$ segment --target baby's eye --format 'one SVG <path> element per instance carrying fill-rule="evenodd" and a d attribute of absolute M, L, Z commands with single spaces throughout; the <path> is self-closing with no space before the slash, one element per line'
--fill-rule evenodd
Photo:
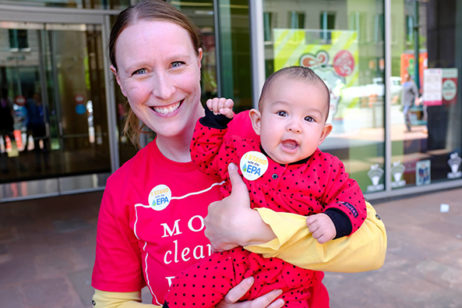
<path fill-rule="evenodd" d="M 285 117 L 287 116 L 287 112 L 283 111 L 278 111 L 277 114 L 278 116 Z"/>
<path fill-rule="evenodd" d="M 311 122 L 315 122 L 315 119 L 314 118 L 310 116 L 306 116 L 304 119 L 306 120 L 304 121 Z"/>
<path fill-rule="evenodd" d="M 174 61 L 174 63 L 173 61 L 171 65 L 173 68 L 177 68 L 185 64 L 184 63 L 183 61 Z"/>
<path fill-rule="evenodd" d="M 140 68 L 142 69 L 138 69 L 133 72 L 132 75 L 137 75 L 144 74 L 148 71 L 144 68 Z"/>

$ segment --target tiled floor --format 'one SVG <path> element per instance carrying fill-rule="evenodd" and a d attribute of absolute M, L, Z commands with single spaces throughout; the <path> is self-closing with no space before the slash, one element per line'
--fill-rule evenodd
<path fill-rule="evenodd" d="M 389 243 L 386 263 L 381 269 L 373 272 L 350 274 L 327 273 L 325 283 L 329 290 L 332 308 L 359 307 L 393 308 L 398 307 L 429 307 L 433 308 L 462 307 L 462 189 L 458 189 L 387 202 L 374 203 L 387 227 Z M 93 263 L 97 213 L 101 192 L 90 193 L 8 203 L 0 203 L 0 308 L 47 307 L 65 307 L 74 308 L 89 307 L 92 291 L 90 286 L 91 268 Z M 446 213 L 440 213 L 440 203 L 450 204 L 450 210 Z"/>

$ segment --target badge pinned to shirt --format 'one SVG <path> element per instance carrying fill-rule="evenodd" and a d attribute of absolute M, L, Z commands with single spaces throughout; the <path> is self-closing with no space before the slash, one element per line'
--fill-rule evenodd
<path fill-rule="evenodd" d="M 240 161 L 240 169 L 243 175 L 247 180 L 252 181 L 256 180 L 260 177 L 267 171 L 268 167 L 268 160 L 266 156 L 262 153 L 257 151 L 249 151 L 243 155 Z"/>
<path fill-rule="evenodd" d="M 151 191 L 148 198 L 149 204 L 151 208 L 157 211 L 160 211 L 164 209 L 169 205 L 171 198 L 172 193 L 169 187 L 163 184 L 162 184 L 155 186 Z"/>

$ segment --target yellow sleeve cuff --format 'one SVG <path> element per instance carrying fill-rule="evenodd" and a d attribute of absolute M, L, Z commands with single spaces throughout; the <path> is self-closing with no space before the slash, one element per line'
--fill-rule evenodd
<path fill-rule="evenodd" d="M 103 291 L 95 289 L 95 292 L 93 296 L 92 304 L 94 308 L 155 308 L 153 307 L 160 308 L 162 307 L 150 304 L 145 304 L 141 303 L 141 291 L 131 292 L 111 292 Z"/>
<path fill-rule="evenodd" d="M 321 245 L 313 238 L 308 230 L 304 216 L 294 214 L 277 212 L 264 208 L 257 209 L 263 221 L 271 227 L 276 236 L 274 240 L 258 245 L 245 246 L 246 250 L 261 254 L 265 257 L 277 257 L 285 261 L 300 267 L 313 270 L 339 272 L 358 272 L 379 269 L 383 264 L 385 259 L 387 244 L 387 237 L 384 224 L 376 214 L 375 209 L 366 201 L 367 213 L 367 218 L 360 228 L 352 235 L 333 240 Z"/>

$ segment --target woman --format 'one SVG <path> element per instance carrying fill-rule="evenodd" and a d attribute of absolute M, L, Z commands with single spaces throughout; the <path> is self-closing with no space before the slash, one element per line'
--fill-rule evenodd
<path fill-rule="evenodd" d="M 156 132 L 156 139 L 145 147 L 111 176 L 107 183 L 99 214 L 96 255 L 92 284 L 96 291 L 92 301 L 96 307 L 139 307 L 141 288 L 147 285 L 153 297 L 153 305 L 161 305 L 170 284 L 175 275 L 198 260 L 210 254 L 212 250 L 226 250 L 239 245 L 266 256 L 275 256 L 295 265 L 316 270 L 347 271 L 361 271 L 375 269 L 383 264 L 386 247 L 386 238 L 384 226 L 375 216 L 374 210 L 369 208 L 368 219 L 353 237 L 328 245 L 320 245 L 310 236 L 303 216 L 267 211 L 258 212 L 250 209 L 247 189 L 235 171 L 230 171 L 233 191 L 229 197 L 219 201 L 219 181 L 199 172 L 191 161 L 189 147 L 195 123 L 205 113 L 200 101 L 200 73 L 202 52 L 197 31 L 184 15 L 164 1 L 143 1 L 121 12 L 112 29 L 110 41 L 111 69 L 131 108 L 126 128 L 132 140 L 137 140 L 139 129 L 138 120 Z M 275 290 L 255 300 L 236 303 L 252 285 L 252 278 L 247 278 L 232 290 L 218 307 L 283 307 L 283 299 L 274 300 L 280 295 L 280 290 Z M 315 307 L 328 307 L 328 298 L 319 273 L 316 294 L 321 294 L 310 303 Z M 244 126 L 229 129 L 246 130 Z M 204 227 L 209 241 L 204 235 Z"/>

